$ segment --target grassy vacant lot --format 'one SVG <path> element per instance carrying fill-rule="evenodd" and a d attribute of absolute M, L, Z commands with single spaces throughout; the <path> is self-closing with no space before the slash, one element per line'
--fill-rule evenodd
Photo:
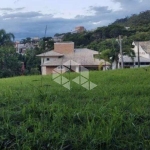
<path fill-rule="evenodd" d="M 45 149 L 56 150 L 125 150 L 150 150 L 150 68 L 145 69 L 141 68 L 142 69 L 132 69 L 102 72 L 90 72 L 90 80 L 98 85 L 95 89 L 89 91 L 72 82 L 72 87 L 70 91 L 52 81 L 51 76 L 36 76 L 20 77 L 4 79 L 0 79 L 0 149 L 13 149 L 18 150 L 23 149 L 27 150 L 32 149 L 47 150 Z M 75 77 L 75 74 L 71 74 L 71 78 Z"/>

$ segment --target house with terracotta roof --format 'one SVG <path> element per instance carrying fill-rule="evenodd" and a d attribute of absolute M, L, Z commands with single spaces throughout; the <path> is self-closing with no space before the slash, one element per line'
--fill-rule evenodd
<path fill-rule="evenodd" d="M 110 63 L 103 61 L 105 60 L 95 58 L 94 56 L 98 54 L 98 52 L 90 49 L 85 48 L 75 49 L 74 46 L 74 42 L 58 42 L 54 43 L 54 50 L 49 51 L 38 55 L 36 56 L 41 58 L 41 65 L 42 75 L 52 74 L 50 73 L 52 73 L 54 69 L 59 71 L 60 69 L 62 70 L 65 65 L 65 63 L 71 60 L 71 62 L 75 62 L 72 64 L 74 67 L 73 71 L 74 70 L 77 72 L 79 72 L 81 66 L 82 66 L 90 70 L 98 70 L 99 66 L 101 65 L 102 68 L 106 68 L 107 70 L 110 66 Z"/>

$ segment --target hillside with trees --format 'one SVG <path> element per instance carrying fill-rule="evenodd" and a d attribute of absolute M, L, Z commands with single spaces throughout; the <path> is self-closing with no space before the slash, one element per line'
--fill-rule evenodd
<path fill-rule="evenodd" d="M 131 28 L 137 27 L 135 28 L 139 27 L 143 27 L 144 30 L 144 27 L 148 29 L 150 29 L 150 10 L 148 10 L 144 12 L 140 12 L 139 14 L 134 14 L 130 17 L 126 17 L 121 19 L 117 19 L 113 24 L 121 25 L 126 26 L 133 27 Z M 148 31 L 147 29 L 146 31 Z"/>
<path fill-rule="evenodd" d="M 82 33 L 68 33 L 64 34 L 64 36 L 63 40 L 66 41 L 74 41 L 76 47 L 87 47 L 92 49 L 99 50 L 101 46 L 100 45 L 107 41 L 111 39 L 118 38 L 119 35 L 121 35 L 129 41 L 128 43 L 133 43 L 131 42 L 135 40 L 141 41 L 150 40 L 150 10 L 147 10 L 147 11 L 139 13 L 140 14 L 133 14 L 132 16 L 116 20 L 115 22 L 107 26 L 99 27 L 96 30 L 92 31 L 86 31 Z"/>

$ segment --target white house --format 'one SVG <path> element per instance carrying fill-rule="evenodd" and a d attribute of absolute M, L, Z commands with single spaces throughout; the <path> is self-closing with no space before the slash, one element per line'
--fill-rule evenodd
<path fill-rule="evenodd" d="M 150 66 L 150 41 L 143 41 L 137 42 L 135 41 L 131 44 L 135 47 L 133 49 L 135 53 L 135 57 L 132 59 L 131 57 L 127 56 L 123 56 L 124 68 L 134 68 L 138 67 L 138 50 L 139 50 L 140 66 L 141 67 L 143 67 Z M 121 66 L 121 58 L 119 55 L 119 61 L 118 68 L 122 67 Z"/>

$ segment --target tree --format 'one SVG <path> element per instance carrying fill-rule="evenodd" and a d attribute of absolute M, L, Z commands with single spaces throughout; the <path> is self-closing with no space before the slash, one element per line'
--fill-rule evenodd
<path fill-rule="evenodd" d="M 103 50 L 100 54 L 100 58 L 104 60 L 105 62 L 105 71 L 106 69 L 106 62 L 110 62 L 111 52 L 111 50 L 109 49 L 105 49 L 107 50 Z"/>
<path fill-rule="evenodd" d="M 26 56 L 25 54 L 24 59 L 25 64 L 26 72 L 28 72 L 28 74 L 32 74 L 37 73 L 39 74 L 41 71 L 41 65 L 40 67 L 41 62 L 40 58 L 35 55 L 37 55 L 41 53 L 45 52 L 45 48 L 44 50 L 43 47 L 35 47 L 35 48 L 31 50 L 32 49 L 28 49 L 26 52 Z"/>
<path fill-rule="evenodd" d="M 44 37 L 40 39 L 38 48 L 38 50 L 36 46 L 35 49 L 36 49 L 38 53 L 37 54 L 43 53 L 54 49 L 54 40 L 53 42 L 52 37 Z"/>
<path fill-rule="evenodd" d="M 118 68 L 119 56 L 120 52 L 120 48 L 119 43 L 115 40 L 117 39 L 110 39 L 102 41 L 99 44 L 99 50 L 100 54 L 99 58 L 103 58 L 105 60 L 111 62 L 111 64 L 114 63 L 116 64 L 116 68 L 115 66 L 116 70 Z M 135 56 L 135 54 L 133 50 L 132 49 L 131 41 L 129 40 L 125 37 L 124 38 L 122 42 L 123 51 L 123 55 L 126 55 L 132 58 L 132 60 Z M 110 59 L 111 57 L 111 61 Z"/>
<path fill-rule="evenodd" d="M 31 43 L 31 38 L 29 37 L 27 37 L 26 40 L 27 43 Z"/>
<path fill-rule="evenodd" d="M 19 61 L 19 54 L 17 54 L 15 48 L 12 46 L 0 46 L 0 77 L 9 77 L 17 75 L 20 75 L 21 73 L 21 61 Z"/>
<path fill-rule="evenodd" d="M 120 48 L 119 43 L 118 44 L 114 38 L 112 41 L 112 47 L 111 54 L 112 62 L 115 62 L 116 64 L 116 70 L 118 68 L 119 56 L 120 52 Z M 132 60 L 135 56 L 135 54 L 133 50 L 132 51 L 132 46 L 130 41 L 125 37 L 123 40 L 122 45 L 123 55 L 126 55 L 132 58 Z"/>
<path fill-rule="evenodd" d="M 0 32 L 0 46 L 7 45 L 8 46 L 9 45 L 13 45 L 13 42 L 15 38 L 13 34 L 11 33 L 5 33 L 7 32 L 3 29 L 1 29 Z"/>

